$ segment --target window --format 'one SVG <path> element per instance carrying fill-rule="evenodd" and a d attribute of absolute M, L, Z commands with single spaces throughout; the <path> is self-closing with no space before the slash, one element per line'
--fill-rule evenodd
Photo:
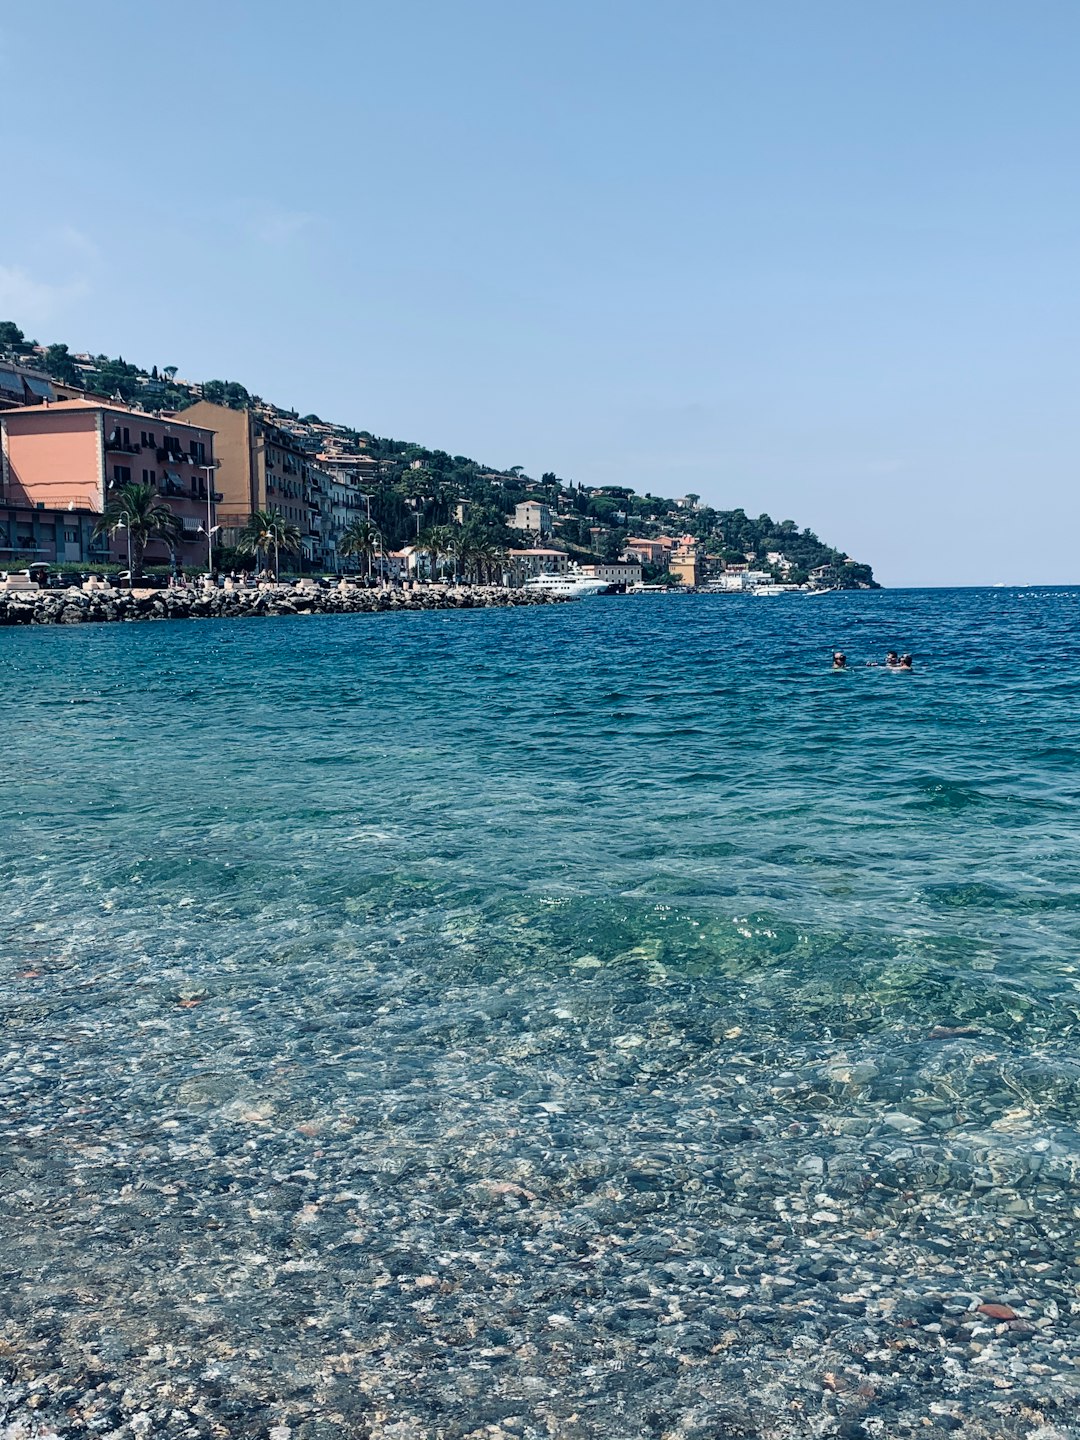
<path fill-rule="evenodd" d="M 156 440 L 153 432 L 143 431 L 141 434 L 141 444 L 145 447 L 152 448 L 156 448 Z"/>
<path fill-rule="evenodd" d="M 154 485 L 156 482 L 156 469 L 143 469 L 142 474 L 142 483 L 148 485 Z"/>
<path fill-rule="evenodd" d="M 114 465 L 113 470 L 113 475 L 114 483 L 119 484 L 129 484 L 131 481 L 131 468 L 128 466 Z"/>
<path fill-rule="evenodd" d="M 205 446 L 203 442 L 199 441 L 191 441 L 191 453 L 193 462 L 200 464 L 204 463 L 205 459 Z"/>
<path fill-rule="evenodd" d="M 74 528 L 65 527 L 63 534 L 65 543 L 76 543 L 79 538 L 78 530 Z"/>
<path fill-rule="evenodd" d="M 193 476 L 190 483 L 191 485 L 191 492 L 194 497 L 197 493 L 197 481 Z"/>

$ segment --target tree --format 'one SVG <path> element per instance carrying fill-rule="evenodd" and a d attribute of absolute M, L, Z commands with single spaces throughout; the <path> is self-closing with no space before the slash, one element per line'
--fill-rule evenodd
<path fill-rule="evenodd" d="M 44 367 L 47 373 L 63 384 L 74 385 L 78 383 L 79 375 L 66 344 L 52 344 L 47 347 L 44 359 Z"/>
<path fill-rule="evenodd" d="M 606 563 L 614 563 L 619 560 L 626 546 L 628 532 L 624 529 L 612 530 L 608 535 L 602 537 L 602 557 Z"/>
<path fill-rule="evenodd" d="M 424 531 L 417 539 L 416 548 L 430 556 L 433 571 L 438 575 L 445 561 L 457 552 L 458 538 L 452 528 L 447 526 L 434 526 Z"/>
<path fill-rule="evenodd" d="M 22 350 L 25 340 L 24 332 L 12 321 L 0 321 L 0 348 L 18 351 Z"/>
<path fill-rule="evenodd" d="M 154 539 L 164 540 L 173 554 L 179 540 L 181 525 L 175 514 L 160 498 L 152 486 L 135 483 L 120 487 L 111 498 L 95 527 L 94 534 L 112 536 L 125 529 L 131 545 L 131 568 L 134 575 L 140 575 L 146 546 Z"/>
<path fill-rule="evenodd" d="M 245 387 L 236 382 L 229 382 L 218 380 L 205 381 L 202 387 L 203 398 L 210 403 L 237 410 L 242 410 L 248 407 L 251 397 Z"/>
<path fill-rule="evenodd" d="M 273 553 L 275 580 L 280 574 L 280 552 L 298 553 L 301 547 L 301 536 L 297 526 L 284 518 L 281 512 L 276 508 L 253 511 L 240 537 L 237 548 L 240 553 L 255 556 L 257 568 L 262 568 L 263 557 Z"/>
<path fill-rule="evenodd" d="M 379 546 L 381 539 L 379 531 L 365 519 L 354 519 L 348 525 L 342 535 L 338 548 L 341 555 L 366 558 L 366 569 L 369 579 L 371 575 L 371 561 Z"/>

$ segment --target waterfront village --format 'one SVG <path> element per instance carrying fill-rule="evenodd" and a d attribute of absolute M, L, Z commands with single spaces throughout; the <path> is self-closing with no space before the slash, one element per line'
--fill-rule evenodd
<path fill-rule="evenodd" d="M 618 590 L 673 588 L 772 593 L 784 589 L 873 588 L 872 571 L 789 521 L 714 509 L 692 494 L 670 500 L 621 486 L 581 486 L 549 472 L 534 480 L 518 465 L 502 470 L 276 407 L 233 382 L 184 382 L 172 366 L 145 371 L 124 362 L 27 341 L 14 322 L 0 322 L 0 587 L 71 574 L 88 583 L 109 570 L 165 578 L 280 572 L 354 578 L 362 584 L 410 586 L 449 580 L 517 589 L 540 576 L 573 575 Z"/>

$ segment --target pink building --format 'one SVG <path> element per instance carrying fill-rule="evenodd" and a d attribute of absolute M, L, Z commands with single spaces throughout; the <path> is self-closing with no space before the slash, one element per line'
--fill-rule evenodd
<path fill-rule="evenodd" d="M 670 558 L 675 543 L 669 535 L 653 538 L 629 537 L 626 542 L 626 552 L 643 564 L 665 566 Z"/>
<path fill-rule="evenodd" d="M 183 536 L 176 555 L 183 565 L 205 564 L 207 552 L 207 525 L 213 523 L 213 430 L 115 405 L 81 399 L 0 411 L 0 563 L 24 557 L 47 562 L 123 561 L 128 553 L 124 534 L 94 539 L 92 532 L 114 490 L 128 483 L 150 484 L 181 522 Z M 151 541 L 146 550 L 145 564 L 167 564 L 171 557 L 163 541 Z"/>

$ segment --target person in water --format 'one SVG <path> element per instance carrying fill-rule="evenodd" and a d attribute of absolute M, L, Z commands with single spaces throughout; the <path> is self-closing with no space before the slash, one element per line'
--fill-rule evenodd
<path fill-rule="evenodd" d="M 846 670 L 847 667 L 846 656 L 843 652 L 837 651 L 833 651 L 833 670 Z"/>
<path fill-rule="evenodd" d="M 909 653 L 904 653 L 899 659 L 896 668 L 910 671 L 913 667 L 913 656 Z"/>
<path fill-rule="evenodd" d="M 900 658 L 898 654 L 895 650 L 890 650 L 887 654 L 885 660 L 885 667 L 892 669 L 899 668 L 900 662 Z"/>

